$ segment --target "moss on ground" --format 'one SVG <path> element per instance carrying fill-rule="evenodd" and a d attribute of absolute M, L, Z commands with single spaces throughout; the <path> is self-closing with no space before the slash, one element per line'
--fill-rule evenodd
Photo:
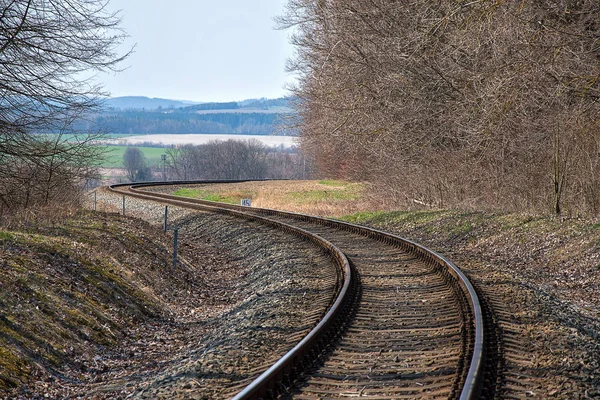
<path fill-rule="evenodd" d="M 344 187 L 349 184 L 349 182 L 340 180 L 336 180 L 326 179 L 325 180 L 321 180 L 317 182 L 322 185 Z"/>
<path fill-rule="evenodd" d="M 31 370 L 27 363 L 18 355 L 9 350 L 10 346 L 4 340 L 0 339 L 0 393 L 9 389 L 15 387 L 24 382 L 30 374 Z M 2 334 L 2 330 L 0 328 L 0 334 Z"/>
<path fill-rule="evenodd" d="M 310 188 L 300 191 L 294 191 L 287 193 L 287 200 L 291 203 L 303 205 L 310 205 L 331 202 L 346 202 L 359 200 L 362 194 L 363 186 L 358 183 L 352 183 L 343 181 L 331 180 L 323 180 L 318 182 L 319 186 L 326 186 L 322 190 L 320 187 Z"/>
<path fill-rule="evenodd" d="M 149 290 L 153 282 L 164 282 L 160 272 L 172 261 L 168 246 L 169 240 L 158 230 L 139 222 L 99 213 L 82 212 L 64 221 L 59 225 L 27 225 L 20 229 L 0 230 L 0 265 L 2 269 L 0 276 L 0 394 L 31 379 L 32 371 L 42 365 L 45 371 L 56 371 L 84 354 L 93 354 L 96 349 L 115 346 L 127 328 L 138 322 L 165 315 L 160 293 Z"/>
<path fill-rule="evenodd" d="M 14 239 L 14 236 L 10 233 L 5 231 L 1 231 L 0 229 L 0 242 L 3 241 L 9 241 Z"/>

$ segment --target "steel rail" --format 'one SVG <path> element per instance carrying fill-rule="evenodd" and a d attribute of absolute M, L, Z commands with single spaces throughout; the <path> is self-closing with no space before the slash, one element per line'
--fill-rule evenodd
<path fill-rule="evenodd" d="M 291 372 L 302 359 L 326 334 L 329 328 L 337 322 L 344 312 L 352 293 L 351 287 L 353 278 L 349 261 L 342 251 L 330 242 L 301 228 L 263 217 L 234 210 L 225 209 L 211 205 L 200 205 L 177 199 L 166 199 L 169 204 L 183 207 L 223 213 L 240 217 L 266 222 L 271 225 L 281 227 L 307 239 L 329 252 L 338 265 L 339 270 L 344 278 L 341 286 L 338 290 L 335 300 L 321 320 L 305 337 L 274 364 L 254 380 L 232 399 L 236 400 L 260 398 L 273 388 L 282 377 Z M 117 188 L 130 185 L 119 184 L 108 186 L 111 191 L 139 198 L 157 201 L 154 196 L 143 193 L 135 193 L 118 190 Z"/>
<path fill-rule="evenodd" d="M 470 304 L 474 322 L 474 337 L 473 350 L 467 374 L 460 395 L 460 400 L 474 400 L 479 398 L 483 384 L 484 368 L 484 331 L 483 314 L 477 293 L 470 281 L 466 276 L 452 261 L 432 250 L 408 239 L 372 228 L 331 219 L 290 212 L 252 207 L 248 207 L 197 199 L 191 199 L 187 198 L 184 202 L 229 210 L 248 211 L 270 215 L 279 215 L 313 222 L 352 231 L 391 244 L 395 244 L 408 251 L 421 256 L 424 260 L 429 260 L 446 269 L 458 282 Z M 159 182 L 147 182 L 136 184 L 122 184 L 110 186 L 111 190 L 116 187 L 123 186 L 129 186 L 130 192 L 125 194 L 143 196 L 150 194 L 154 200 L 159 199 L 170 201 L 183 199 L 179 196 L 143 191 L 143 187 L 200 184 L 231 183 L 249 182 L 242 180 L 216 180 L 214 181 L 181 181 Z"/>

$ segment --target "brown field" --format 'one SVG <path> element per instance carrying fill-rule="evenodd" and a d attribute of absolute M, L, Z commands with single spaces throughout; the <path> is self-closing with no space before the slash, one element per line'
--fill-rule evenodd
<path fill-rule="evenodd" d="M 181 195 L 238 204 L 242 198 L 251 198 L 253 207 L 281 209 L 288 211 L 317 215 L 337 217 L 363 211 L 369 211 L 382 210 L 387 208 L 368 193 L 366 186 L 361 183 L 352 183 L 343 181 L 327 180 L 316 181 L 312 180 L 300 180 L 298 181 L 264 181 L 224 184 L 190 185 L 172 188 L 168 191 Z"/>

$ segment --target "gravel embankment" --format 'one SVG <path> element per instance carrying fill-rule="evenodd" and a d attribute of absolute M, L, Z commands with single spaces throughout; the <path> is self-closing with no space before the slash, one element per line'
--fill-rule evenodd
<path fill-rule="evenodd" d="M 469 275 L 493 310 L 498 326 L 497 398 L 580 399 L 600 398 L 600 309 L 598 297 L 598 243 L 597 224 L 568 220 L 563 222 L 540 217 L 532 218 L 524 216 L 440 211 L 428 213 L 408 213 L 378 217 L 375 213 L 372 221 L 357 221 L 410 238 L 446 254 Z M 152 189 L 170 193 L 174 187 Z"/>
<path fill-rule="evenodd" d="M 193 265 L 197 253 L 206 246 L 216 249 L 240 266 L 234 280 L 221 276 L 218 268 L 211 268 L 211 275 L 204 275 L 200 272 L 191 279 L 202 279 L 209 294 L 232 300 L 225 311 L 206 322 L 200 324 L 202 329 L 194 329 L 192 319 L 185 320 L 191 332 L 185 340 L 180 333 L 176 342 L 182 347 L 174 350 L 171 358 L 160 362 L 162 366 L 136 382 L 128 382 L 126 378 L 117 384 L 123 387 L 134 386 L 118 395 L 129 394 L 141 398 L 225 398 L 239 390 L 236 386 L 246 384 L 295 345 L 318 321 L 313 311 L 325 312 L 331 297 L 335 274 L 333 263 L 323 251 L 315 251 L 314 246 L 298 238 L 255 223 L 209 213 L 193 212 L 169 206 L 170 226 L 178 225 L 181 254 L 186 262 Z M 126 214 L 144 219 L 160 227 L 164 216 L 164 205 L 126 197 Z M 122 197 L 101 189 L 97 196 L 99 210 L 121 210 Z M 98 385 L 93 391 L 100 396 L 115 394 L 113 382 L 110 386 Z M 160 339 L 151 345 L 166 347 L 173 346 L 168 335 L 159 335 Z M 227 285 L 214 286 L 213 282 L 227 281 Z M 201 316 L 205 310 L 194 310 Z M 173 323 L 177 325 L 177 316 Z M 146 345 L 141 339 L 140 345 Z"/>
<path fill-rule="evenodd" d="M 509 230 L 505 232 L 494 226 L 472 233 L 467 241 L 464 236 L 448 231 L 460 225 L 463 220 L 447 221 L 442 217 L 423 224 L 370 223 L 373 227 L 389 231 L 413 239 L 447 255 L 467 274 L 491 306 L 499 325 L 498 366 L 498 386 L 496 394 L 498 398 L 575 399 L 600 398 L 600 322 L 596 281 L 589 278 L 595 275 L 593 263 L 598 255 L 584 246 L 584 255 L 576 259 L 566 256 L 559 262 L 544 255 L 539 249 L 549 248 L 548 254 L 553 254 L 546 235 L 531 231 Z M 568 240 L 565 234 L 561 240 Z"/>

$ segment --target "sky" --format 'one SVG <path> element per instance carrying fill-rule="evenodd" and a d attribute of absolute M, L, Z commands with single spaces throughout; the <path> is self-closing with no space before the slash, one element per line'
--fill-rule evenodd
<path fill-rule="evenodd" d="M 142 96 L 205 102 L 212 101 L 236 101 L 253 98 L 276 98 L 288 94 L 283 85 L 293 81 L 293 76 L 285 71 L 285 60 L 293 56 L 293 49 L 288 40 L 289 32 L 275 30 L 274 17 L 282 14 L 287 0 L 110 0 L 110 9 L 121 10 L 122 26 L 129 36 L 122 48 L 124 52 L 135 44 L 134 52 L 120 67 L 127 68 L 123 72 L 100 74 L 96 79 L 112 97 L 125 96 Z"/>

